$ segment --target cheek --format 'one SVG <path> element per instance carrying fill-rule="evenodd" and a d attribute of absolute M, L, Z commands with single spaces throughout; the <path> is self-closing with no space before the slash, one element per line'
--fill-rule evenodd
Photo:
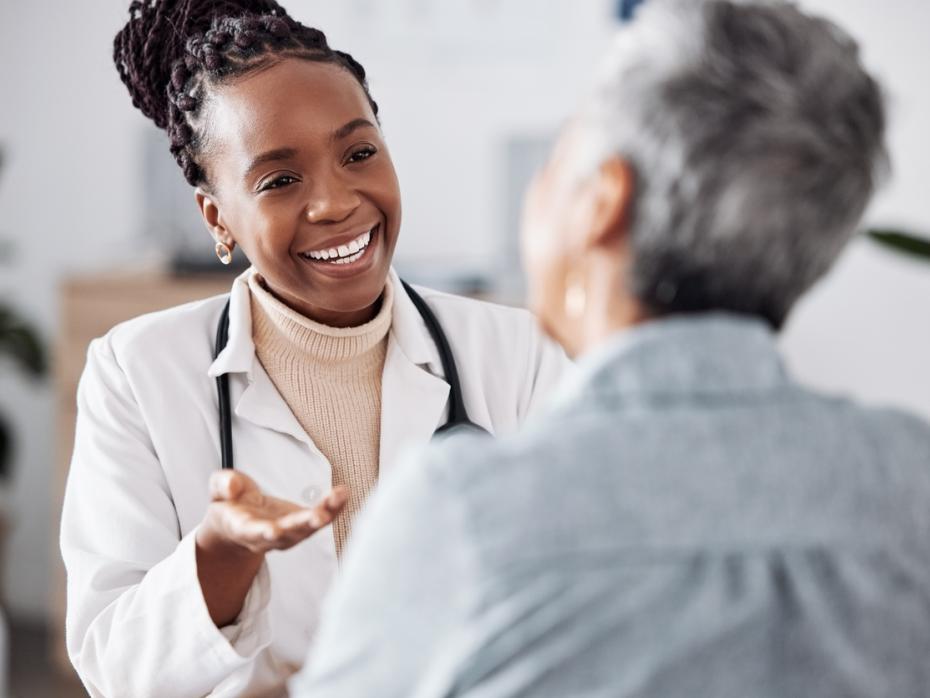
<path fill-rule="evenodd" d="M 551 264 L 552 259 L 559 256 L 561 247 L 559 213 L 558 207 L 553 199 L 549 175 L 544 171 L 536 175 L 528 188 L 523 207 L 521 229 L 521 246 L 526 266 L 530 272 L 537 268 L 544 268 Z"/>
<path fill-rule="evenodd" d="M 384 191 L 384 202 L 383 209 L 385 214 L 391 221 L 393 230 L 396 235 L 400 227 L 402 207 L 401 200 L 401 195 L 398 181 L 392 170 L 390 179 Z"/>
<path fill-rule="evenodd" d="M 251 247 L 259 254 L 266 256 L 271 256 L 279 253 L 283 247 L 287 247 L 293 238 L 294 228 L 292 217 L 288 217 L 290 223 L 285 226 L 284 216 L 273 206 L 259 205 L 244 218 L 242 233 L 250 242 Z"/>
<path fill-rule="evenodd" d="M 545 173 L 541 173 L 534 178 L 527 192 L 524 206 L 521 229 L 521 243 L 524 267 L 527 274 L 531 303 L 538 314 L 543 315 L 547 307 L 551 307 L 551 300 L 558 292 L 558 281 L 561 277 L 562 252 L 556 215 L 552 202 Z"/>
<path fill-rule="evenodd" d="M 520 241 L 523 259 L 528 272 L 532 275 L 544 246 L 546 234 L 543 224 L 545 220 L 545 212 L 541 210 L 543 202 L 544 175 L 540 172 L 533 177 L 524 198 L 521 218 Z"/>
<path fill-rule="evenodd" d="M 396 218 L 395 225 L 399 222 L 400 212 L 400 191 L 398 178 L 390 157 L 384 157 L 366 176 L 366 183 L 362 186 L 374 194 L 376 204 L 388 217 Z"/>
<path fill-rule="evenodd" d="M 231 224 L 237 243 L 250 262 L 268 279 L 277 279 L 282 272 L 282 266 L 287 264 L 297 228 L 295 221 L 298 216 L 293 206 L 285 206 L 283 201 L 259 200 L 236 208 Z"/>

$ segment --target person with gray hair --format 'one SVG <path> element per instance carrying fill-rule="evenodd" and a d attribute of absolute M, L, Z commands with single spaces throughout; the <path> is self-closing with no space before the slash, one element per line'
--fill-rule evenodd
<path fill-rule="evenodd" d="M 291 685 L 295 696 L 484 696 L 826 697 L 930 696 L 930 425 L 910 416 L 818 394 L 790 380 L 777 353 L 776 335 L 799 296 L 825 273 L 851 236 L 885 168 L 883 103 L 879 87 L 861 65 L 855 43 L 835 25 L 780 2 L 652 0 L 620 35 L 591 100 L 573 118 L 527 196 L 522 233 L 532 304 L 543 327 L 579 360 L 579 369 L 548 414 L 518 435 L 496 441 L 459 435 L 429 449 L 388 480 L 363 513 L 306 669 Z"/>

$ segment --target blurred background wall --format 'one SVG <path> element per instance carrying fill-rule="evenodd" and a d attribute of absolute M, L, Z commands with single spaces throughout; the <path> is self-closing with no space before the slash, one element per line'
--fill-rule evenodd
<path fill-rule="evenodd" d="M 425 280 L 481 276 L 504 296 L 518 297 L 521 273 L 516 263 L 514 222 L 520 186 L 535 158 L 589 83 L 593 66 L 616 25 L 617 3 L 606 0 L 339 0 L 293 0 L 285 3 L 298 19 L 322 27 L 334 45 L 350 52 L 366 66 L 404 193 L 404 222 L 397 260 L 400 267 Z M 158 230 L 157 184 L 152 183 L 152 151 L 160 136 L 131 105 L 111 63 L 111 38 L 125 20 L 128 0 L 21 2 L 0 2 L 0 141 L 7 157 L 0 178 L 0 296 L 34 321 L 50 344 L 60 335 L 59 286 L 70 275 L 150 263 L 163 257 L 175 231 Z M 801 305 L 782 339 L 792 368 L 803 380 L 829 390 L 850 393 L 867 402 L 902 406 L 930 416 L 930 266 L 884 250 L 863 239 L 851 246 L 833 273 Z M 869 223 L 902 225 L 930 235 L 930 206 L 926 183 L 930 151 L 930 100 L 925 71 L 930 62 L 930 4 L 923 0 L 804 0 L 799 4 L 837 20 L 861 41 L 865 61 L 883 81 L 889 97 L 893 177 L 868 212 Z M 49 576 L 56 560 L 52 482 L 55 465 L 54 394 L 50 383 L 31 383 L 0 363 L 0 410 L 14 422 L 19 444 L 4 501 L 13 529 L 8 541 L 2 583 L 9 612 L 17 618 L 44 619 L 49 611 Z M 199 230 L 195 239 L 209 253 L 211 241 Z"/>

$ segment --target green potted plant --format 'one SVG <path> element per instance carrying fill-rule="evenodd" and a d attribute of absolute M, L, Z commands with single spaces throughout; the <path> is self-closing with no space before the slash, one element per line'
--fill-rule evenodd
<path fill-rule="evenodd" d="M 30 324 L 9 307 L 0 303 L 0 359 L 10 360 L 26 373 L 34 377 L 40 377 L 45 374 L 47 367 L 46 354 L 37 333 Z M 11 427 L 2 414 L 0 414 L 0 483 L 8 481 L 13 440 Z"/>
<path fill-rule="evenodd" d="M 930 238 L 915 234 L 908 231 L 886 228 L 871 228 L 865 232 L 869 238 L 881 245 L 912 257 L 930 262 Z"/>
<path fill-rule="evenodd" d="M 26 373 L 34 377 L 41 377 L 46 373 L 47 363 L 45 351 L 36 331 L 29 323 L 5 303 L 0 302 L 0 370 L 7 359 L 11 360 Z M 0 487 L 8 481 L 12 454 L 12 429 L 0 413 Z M 0 263 L 5 262 L 10 251 L 0 238 Z M 2 172 L 4 161 L 4 151 L 0 146 L 0 172 Z"/>
<path fill-rule="evenodd" d="M 47 366 L 46 355 L 42 344 L 35 330 L 20 316 L 6 305 L 0 303 L 0 370 L 6 369 L 4 365 L 10 360 L 32 377 L 39 377 L 45 374 Z M 0 413 L 0 492 L 7 493 L 10 477 L 13 440 L 12 429 L 8 421 Z M 7 666 L 6 661 L 9 651 L 9 633 L 3 601 L 0 597 L 0 650 L 3 654 L 0 660 L 0 692 L 5 693 L 8 686 Z M 0 499 L 0 574 L 4 568 L 8 527 L 8 516 L 6 496 Z"/>
<path fill-rule="evenodd" d="M 4 304 L 0 303 L 0 372 L 10 360 L 26 373 L 34 377 L 41 377 L 46 373 L 47 361 L 45 351 L 36 331 L 21 316 Z M 0 412 L 0 495 L 0 576 L 4 573 L 6 559 L 6 547 L 9 524 L 9 485 L 14 441 L 12 427 L 3 414 Z M 0 651 L 7 652 L 8 632 L 5 610 L 5 598 L 0 594 Z M 6 689 L 5 664 L 0 669 L 0 693 Z"/>
<path fill-rule="evenodd" d="M 0 302 L 0 372 L 4 372 L 9 362 L 33 377 L 43 376 L 47 369 L 46 353 L 38 334 L 32 325 L 5 303 Z M 8 485 L 11 473 L 14 440 L 10 424 L 0 412 L 0 577 L 3 571 L 8 523 Z M 8 661 L 10 642 L 9 631 L 2 596 L 0 594 L 0 693 L 6 695 L 8 687 Z M 0 263 L 5 262 L 10 254 L 10 249 L 0 238 Z M 3 152 L 0 148 L 0 170 L 3 164 Z"/>

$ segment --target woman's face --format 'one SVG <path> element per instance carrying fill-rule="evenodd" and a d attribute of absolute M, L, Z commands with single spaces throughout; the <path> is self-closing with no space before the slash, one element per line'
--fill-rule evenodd
<path fill-rule="evenodd" d="M 566 282 L 573 272 L 575 238 L 582 232 L 584 223 L 579 216 L 581 194 L 576 177 L 570 174 L 575 166 L 573 160 L 573 147 L 577 138 L 575 130 L 570 126 L 564 130 L 544 167 L 537 172 L 525 196 L 521 228 L 522 258 L 528 281 L 529 304 L 544 330 L 565 346 L 570 329 L 565 307 Z"/>
<path fill-rule="evenodd" d="M 628 290 L 627 280 L 632 261 L 628 233 L 628 221 L 634 188 L 633 174 L 629 164 L 618 155 L 595 159 L 594 143 L 584 135 L 580 122 L 574 121 L 564 130 L 547 164 L 536 174 L 525 199 L 522 226 L 523 259 L 529 282 L 530 303 L 544 330 L 564 347 L 570 355 L 577 355 L 589 349 L 613 333 L 647 318 L 645 310 Z"/>
<path fill-rule="evenodd" d="M 333 326 L 357 325 L 370 319 L 385 284 L 399 232 L 401 213 L 399 186 L 393 164 L 364 91 L 349 71 L 332 64 L 289 58 L 214 90 L 207 111 L 206 170 L 214 189 L 201 197 L 201 209 L 211 231 L 221 241 L 233 241 L 245 254 L 278 298 L 303 315 Z"/>

